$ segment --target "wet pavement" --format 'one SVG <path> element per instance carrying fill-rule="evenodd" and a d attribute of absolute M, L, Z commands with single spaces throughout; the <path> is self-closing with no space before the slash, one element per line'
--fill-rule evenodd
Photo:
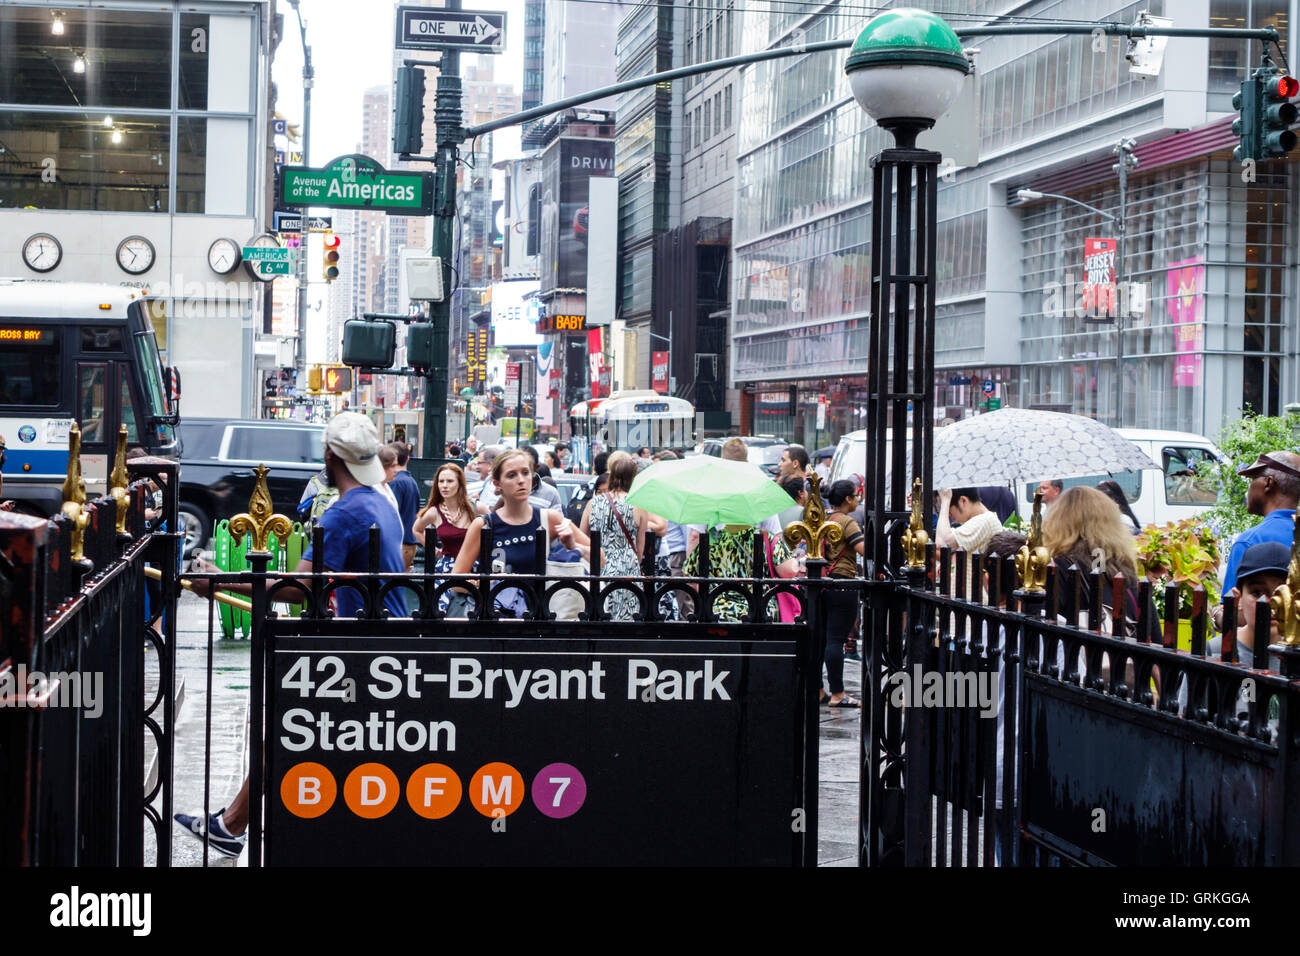
<path fill-rule="evenodd" d="M 221 810 L 238 789 L 245 775 L 248 725 L 249 641 L 223 639 L 218 616 L 213 615 L 211 724 L 208 728 L 208 605 L 204 600 L 185 592 L 179 604 L 177 643 L 177 679 L 184 692 L 177 716 L 175 747 L 174 811 L 197 814 L 202 812 L 205 774 L 204 755 L 210 735 L 211 811 Z M 820 866 L 857 866 L 858 762 L 861 710 L 820 708 L 820 716 L 818 859 Z M 173 824 L 172 866 L 202 867 L 203 845 Z M 845 687 L 852 696 L 860 698 L 861 664 L 845 661 Z M 156 687 L 157 659 L 151 648 L 147 661 L 149 686 Z M 237 861 L 212 852 L 209 865 L 233 867 Z M 155 846 L 150 826 L 146 826 L 146 861 L 151 864 Z"/>

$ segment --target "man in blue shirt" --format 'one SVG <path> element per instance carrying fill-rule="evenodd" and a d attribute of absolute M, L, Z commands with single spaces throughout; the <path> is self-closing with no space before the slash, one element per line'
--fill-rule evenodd
<path fill-rule="evenodd" d="M 1227 560 L 1222 590 L 1226 594 L 1236 585 L 1237 571 L 1246 549 L 1260 542 L 1278 542 L 1291 547 L 1295 532 L 1294 519 L 1300 495 L 1300 456 L 1290 451 L 1275 451 L 1260 455 L 1256 462 L 1240 470 L 1239 474 L 1250 479 L 1246 499 L 1247 513 L 1263 516 L 1263 521 L 1239 535 L 1233 543 Z M 1214 609 L 1212 616 L 1216 627 L 1222 632 L 1222 604 Z"/>
<path fill-rule="evenodd" d="M 397 457 L 394 467 L 388 470 L 387 482 L 397 501 L 402 527 L 402 556 L 406 571 L 411 571 L 416 552 L 417 542 L 412 529 L 417 518 L 421 500 L 420 487 L 407 468 L 410 455 L 410 446 L 402 442 L 392 442 L 389 446 Z"/>
<path fill-rule="evenodd" d="M 332 418 L 324 432 L 326 485 L 338 489 L 339 498 L 318 520 L 324 532 L 322 563 L 327 572 L 369 572 L 369 534 L 371 526 L 378 526 L 380 537 L 380 572 L 403 573 L 401 520 L 389 500 L 376 489 L 385 482 L 385 470 L 379 459 L 380 442 L 375 426 L 366 416 L 345 411 Z M 228 807 L 210 814 L 206 822 L 202 815 L 174 814 L 174 818 L 188 834 L 201 840 L 207 830 L 211 849 L 226 856 L 238 856 L 244 844 L 248 817 L 248 779 Z M 362 593 L 354 588 L 340 587 L 334 590 L 336 617 L 355 618 L 363 606 Z M 408 617 L 407 605 L 399 587 L 387 593 L 383 602 L 392 617 Z M 303 574 L 311 572 L 313 552 L 310 546 L 293 572 Z M 193 591 L 205 597 L 212 590 L 207 579 L 193 581 Z M 222 587 L 226 590 L 249 592 L 248 585 Z M 199 571 L 216 571 L 215 566 L 200 566 Z"/>

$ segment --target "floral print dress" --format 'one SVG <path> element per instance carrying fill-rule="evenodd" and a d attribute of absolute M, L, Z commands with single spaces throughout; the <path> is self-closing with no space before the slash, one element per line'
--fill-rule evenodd
<path fill-rule="evenodd" d="M 752 562 L 754 536 L 762 532 L 752 527 L 739 532 L 716 528 L 709 531 L 711 575 L 715 578 L 751 578 L 753 571 Z M 713 610 L 718 621 L 739 623 L 745 621 L 749 613 L 748 603 L 739 593 L 730 592 L 715 596 Z M 778 566 L 790 558 L 795 552 L 785 543 L 783 535 L 772 538 L 772 566 Z M 699 547 L 687 556 L 683 566 L 683 576 L 694 577 L 699 575 Z M 780 621 L 777 602 L 774 596 L 768 603 L 767 612 L 770 621 Z"/>
<path fill-rule="evenodd" d="M 640 563 L 635 544 L 638 531 L 634 507 L 624 499 L 617 499 L 606 493 L 593 498 L 588 522 L 590 527 L 601 532 L 602 577 L 635 577 L 639 575 Z M 631 620 L 641 606 L 636 595 L 629 591 L 621 590 L 609 596 L 605 602 L 605 610 L 613 620 Z"/>

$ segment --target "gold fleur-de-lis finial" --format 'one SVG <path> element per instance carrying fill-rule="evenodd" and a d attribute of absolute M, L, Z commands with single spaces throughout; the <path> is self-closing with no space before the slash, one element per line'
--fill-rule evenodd
<path fill-rule="evenodd" d="M 908 568 L 924 568 L 929 537 L 925 529 L 922 514 L 923 486 L 921 478 L 917 477 L 913 481 L 911 515 L 908 526 L 903 535 L 901 541 Z"/>
<path fill-rule="evenodd" d="M 260 463 L 255 470 L 257 476 L 248 512 L 237 515 L 229 521 L 228 529 L 236 544 L 240 543 L 245 533 L 252 533 L 251 547 L 247 554 L 267 554 L 269 537 L 273 533 L 283 540 L 292 532 L 292 526 L 288 518 L 273 511 L 273 505 L 266 482 L 268 468 Z"/>
<path fill-rule="evenodd" d="M 1047 568 L 1051 562 L 1050 553 L 1042 543 L 1042 491 L 1036 491 L 1035 495 L 1029 535 L 1026 545 L 1022 546 L 1015 559 L 1015 566 L 1021 580 L 1021 589 L 1030 592 L 1044 592 L 1046 588 Z"/>
<path fill-rule="evenodd" d="M 1294 527 L 1292 548 L 1286 581 L 1275 590 L 1269 600 L 1272 616 L 1277 623 L 1283 643 L 1287 645 L 1300 644 L 1300 523 L 1293 518 Z"/>
<path fill-rule="evenodd" d="M 126 450 L 128 438 L 128 428 L 126 424 L 122 424 L 119 429 L 114 466 L 109 478 L 109 493 L 116 503 L 116 532 L 124 535 L 129 497 L 127 493 L 128 479 L 126 468 Z"/>
<path fill-rule="evenodd" d="M 793 546 L 801 539 L 806 541 L 809 558 L 821 558 L 823 543 L 835 544 L 841 540 L 843 532 L 839 525 L 825 520 L 825 512 L 820 492 L 820 477 L 814 473 L 810 477 L 810 490 L 804 510 L 803 520 L 795 522 L 786 527 L 784 534 L 786 542 Z"/>
<path fill-rule="evenodd" d="M 74 421 L 69 433 L 69 444 L 67 474 L 62 490 L 64 502 L 61 508 L 62 513 L 68 516 L 72 524 L 71 535 L 72 558 L 74 562 L 84 561 L 84 532 L 89 523 L 90 516 L 86 506 L 85 486 L 81 471 L 80 458 L 81 430 Z"/>

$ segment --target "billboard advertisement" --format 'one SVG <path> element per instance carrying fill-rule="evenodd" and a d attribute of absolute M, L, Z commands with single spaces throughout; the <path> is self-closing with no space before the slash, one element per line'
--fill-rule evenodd
<path fill-rule="evenodd" d="M 552 143 L 544 155 L 540 207 L 540 274 L 542 291 L 563 288 L 587 289 L 587 250 L 590 225 L 589 184 L 591 177 L 613 176 L 614 170 L 614 144 L 612 140 L 561 138 Z"/>
<path fill-rule="evenodd" d="M 1172 386 L 1200 386 L 1202 378 L 1202 361 L 1204 329 L 1203 309 L 1204 277 L 1204 263 L 1199 257 L 1171 263 L 1167 272 L 1166 289 L 1166 308 L 1174 329 L 1176 358 L 1172 378 Z"/>
<path fill-rule="evenodd" d="M 1117 239 L 1086 238 L 1085 242 L 1083 300 L 1083 308 L 1087 318 L 1109 319 L 1118 313 L 1116 302 L 1116 263 Z"/>
<path fill-rule="evenodd" d="M 540 303 L 535 296 L 539 289 L 539 283 L 535 279 L 492 282 L 490 307 L 494 344 L 499 347 L 530 347 L 538 345 L 542 339 L 536 330 L 540 314 Z"/>

